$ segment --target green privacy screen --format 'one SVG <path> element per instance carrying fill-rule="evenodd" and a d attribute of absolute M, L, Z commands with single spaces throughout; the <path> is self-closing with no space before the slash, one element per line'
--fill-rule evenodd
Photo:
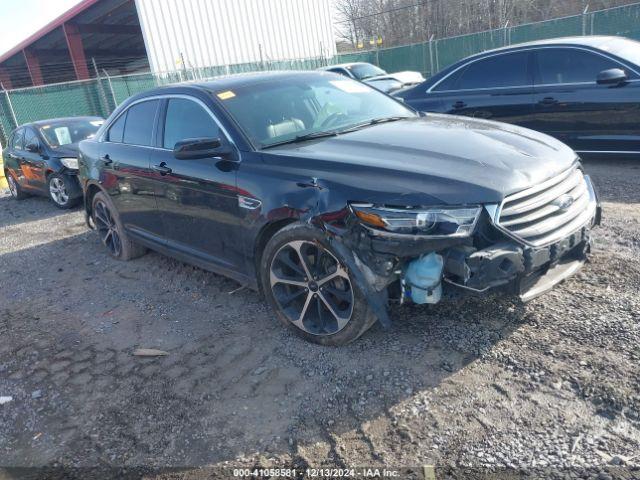
<path fill-rule="evenodd" d="M 161 74 L 146 73 L 14 90 L 0 93 L 0 144 L 5 145 L 8 134 L 19 124 L 54 117 L 85 115 L 108 116 L 116 106 L 130 96 L 160 85 L 186 81 L 197 81 L 222 75 L 267 70 L 308 70 L 331 64 L 363 61 L 375 64 L 388 71 L 414 70 L 422 72 L 427 77 L 467 56 L 490 49 L 535 40 L 565 36 L 588 35 L 617 35 L 640 40 L 640 2 L 632 5 L 593 12 L 586 14 L 437 40 L 399 47 L 338 55 L 331 59 L 321 58 L 297 60 L 260 62 L 189 69 Z"/>
<path fill-rule="evenodd" d="M 617 35 L 640 40 L 640 4 L 635 4 L 568 17 L 465 35 L 440 39 L 429 42 L 380 50 L 339 55 L 334 59 L 335 63 L 368 62 L 376 64 L 388 71 L 413 70 L 420 71 L 427 77 L 448 66 L 470 55 L 495 48 L 536 40 L 567 36 L 592 35 Z"/>

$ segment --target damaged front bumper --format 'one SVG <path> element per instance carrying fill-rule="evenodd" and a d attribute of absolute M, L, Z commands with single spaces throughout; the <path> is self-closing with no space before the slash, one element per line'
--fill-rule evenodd
<path fill-rule="evenodd" d="M 518 238 L 500 226 L 496 214 L 499 209 L 495 206 L 485 208 L 473 234 L 465 239 L 433 239 L 426 236 L 397 234 L 374 229 L 361 225 L 351 229 L 349 235 L 338 243 L 345 243 L 348 248 L 342 248 L 342 256 L 352 257 L 349 267 L 362 273 L 358 282 L 384 325 L 388 323 L 388 315 L 381 311 L 388 297 L 419 303 L 438 303 L 441 298 L 458 297 L 462 294 L 481 295 L 505 294 L 518 296 L 524 302 L 535 298 L 576 273 L 585 262 L 591 247 L 591 228 L 600 223 L 601 209 L 596 193 L 588 176 L 584 176 L 588 192 L 588 203 L 581 215 L 585 222 L 568 232 L 563 228 L 558 229 L 559 235 L 550 242 L 536 246 Z"/>
<path fill-rule="evenodd" d="M 576 216 L 580 224 L 571 226 L 572 219 L 567 222 L 570 229 L 565 225 L 559 225 L 554 238 L 542 245 L 536 245 L 520 238 L 501 226 L 499 222 L 499 208 L 495 211 L 489 208 L 489 235 L 498 234 L 493 237 L 498 242 L 483 248 L 472 251 L 467 247 L 455 247 L 446 252 L 446 262 L 443 274 L 443 280 L 453 287 L 471 293 L 480 294 L 493 290 L 518 295 L 522 301 L 529 301 L 548 291 L 577 272 L 586 260 L 591 248 L 591 229 L 601 221 L 601 209 L 596 192 L 589 177 L 585 175 L 584 180 L 586 187 L 586 203 L 584 209 Z"/>
<path fill-rule="evenodd" d="M 501 292 L 507 294 L 519 296 L 522 301 L 529 301 L 549 291 L 556 285 L 576 273 L 586 261 L 591 244 L 589 225 L 551 245 L 535 249 L 515 243 L 501 243 L 494 246 L 472 252 L 464 248 L 453 248 L 446 252 L 446 260 L 443 272 L 443 281 L 455 291 L 478 295 Z"/>

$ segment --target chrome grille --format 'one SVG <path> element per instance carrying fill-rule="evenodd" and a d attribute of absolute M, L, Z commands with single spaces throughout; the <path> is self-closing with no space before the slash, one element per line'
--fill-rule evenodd
<path fill-rule="evenodd" d="M 502 206 L 498 223 L 503 228 L 507 230 L 513 235 L 535 246 L 546 245 L 562 238 L 583 226 L 591 219 L 595 211 L 595 201 L 591 187 L 579 167 L 575 166 L 553 178 L 535 186 L 507 197 Z"/>

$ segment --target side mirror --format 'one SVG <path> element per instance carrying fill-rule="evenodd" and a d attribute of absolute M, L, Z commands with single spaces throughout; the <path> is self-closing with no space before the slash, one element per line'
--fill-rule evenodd
<path fill-rule="evenodd" d="M 26 150 L 31 153 L 38 153 L 40 152 L 40 148 L 38 144 L 33 143 L 26 145 Z"/>
<path fill-rule="evenodd" d="M 194 138 L 182 140 L 176 143 L 174 149 L 174 155 L 176 159 L 184 160 L 195 159 L 200 159 L 216 157 L 222 157 L 230 153 L 230 149 L 223 147 L 220 138 Z"/>
<path fill-rule="evenodd" d="M 602 85 L 619 85 L 627 81 L 628 77 L 625 71 L 619 68 L 614 68 L 602 71 L 597 75 L 597 84 Z"/>

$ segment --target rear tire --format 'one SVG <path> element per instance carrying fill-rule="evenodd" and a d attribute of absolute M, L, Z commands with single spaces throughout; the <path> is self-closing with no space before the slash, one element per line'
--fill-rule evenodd
<path fill-rule="evenodd" d="M 92 218 L 97 232 L 102 243 L 107 249 L 108 253 L 114 258 L 123 261 L 127 261 L 140 257 L 146 253 L 147 249 L 131 240 L 125 231 L 119 215 L 107 195 L 99 191 L 94 197 L 92 204 Z"/>
<path fill-rule="evenodd" d="M 352 275 L 345 266 L 340 263 L 336 254 L 322 232 L 308 225 L 295 223 L 277 232 L 268 242 L 261 258 L 259 275 L 262 289 L 267 300 L 281 322 L 301 337 L 313 343 L 330 346 L 339 346 L 353 342 L 368 330 L 375 323 L 376 318 L 362 293 L 355 283 Z"/>
<path fill-rule="evenodd" d="M 47 187 L 50 199 L 59 209 L 70 209 L 78 205 L 81 200 L 80 187 L 77 180 L 70 176 L 56 173 L 52 173 L 47 179 Z"/>
<path fill-rule="evenodd" d="M 5 171 L 5 174 L 11 195 L 15 200 L 22 200 L 30 196 L 24 192 L 22 188 L 9 171 Z"/>

